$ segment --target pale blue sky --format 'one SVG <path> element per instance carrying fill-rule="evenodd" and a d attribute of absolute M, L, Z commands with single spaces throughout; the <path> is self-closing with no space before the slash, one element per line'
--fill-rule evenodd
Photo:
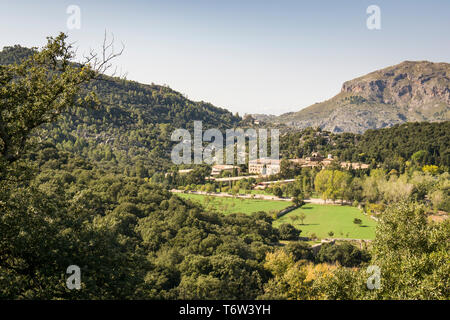
<path fill-rule="evenodd" d="M 343 82 L 375 70 L 408 60 L 428 60 L 436 62 L 450 62 L 450 1 L 376 0 L 284 1 L 223 0 L 135 1 L 0 1 L 0 47 L 18 44 L 29 46 L 43 46 L 46 36 L 55 35 L 60 31 L 68 32 L 71 41 L 76 41 L 80 52 L 85 52 L 90 48 L 99 48 L 105 29 L 114 34 L 118 44 L 122 41 L 126 47 L 124 54 L 115 63 L 128 73 L 128 79 L 146 83 L 166 84 L 194 100 L 204 100 L 238 113 L 265 113 L 278 114 L 299 109 L 329 98 L 338 93 Z M 381 30 L 369 30 L 366 26 L 366 8 L 373 3 L 381 8 Z M 66 24 L 68 16 L 66 10 L 69 5 L 78 5 L 81 10 L 81 30 L 68 30 Z"/>

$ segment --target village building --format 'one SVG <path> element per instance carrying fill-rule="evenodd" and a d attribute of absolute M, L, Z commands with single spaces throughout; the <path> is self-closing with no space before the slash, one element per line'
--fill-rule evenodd
<path fill-rule="evenodd" d="M 331 154 L 328 154 L 327 158 L 323 159 L 321 162 L 323 166 L 327 166 L 331 165 L 331 164 L 335 159 L 334 160 Z"/>
<path fill-rule="evenodd" d="M 296 158 L 294 159 L 289 159 L 290 162 L 300 165 L 306 164 L 306 160 L 302 158 Z"/>
<path fill-rule="evenodd" d="M 317 152 L 313 152 L 310 157 L 303 158 L 289 159 L 290 162 L 294 163 L 303 167 L 309 167 L 311 168 L 320 166 L 321 167 L 326 167 L 332 164 L 336 159 L 332 157 L 329 153 L 326 158 L 322 156 Z M 370 168 L 368 164 L 348 162 L 339 162 L 340 166 L 345 169 L 351 169 L 358 170 Z"/>
<path fill-rule="evenodd" d="M 179 169 L 178 172 L 179 175 L 182 175 L 190 173 L 190 172 L 194 170 L 192 169 Z M 166 178 L 170 176 L 173 176 L 174 174 L 174 172 L 166 172 L 165 175 Z"/>
<path fill-rule="evenodd" d="M 320 162 L 325 159 L 323 156 L 322 156 L 317 152 L 312 152 L 311 156 L 310 157 L 306 157 L 305 160 L 308 162 Z"/>
<path fill-rule="evenodd" d="M 262 159 L 258 159 L 249 161 L 249 166 L 248 164 L 249 172 L 250 173 L 261 175 L 271 175 L 278 174 L 280 171 L 280 165 L 281 161 L 273 159 L 261 158 Z"/>
<path fill-rule="evenodd" d="M 191 172 L 192 171 L 194 170 L 192 169 L 181 169 L 177 171 L 179 172 L 178 173 L 181 175 L 182 174 L 186 174 Z"/>
<path fill-rule="evenodd" d="M 230 172 L 232 175 L 235 169 L 236 169 L 238 175 L 240 172 L 240 167 L 232 165 L 213 165 L 212 168 L 211 175 L 213 176 L 217 176 L 221 174 L 223 172 Z"/>
<path fill-rule="evenodd" d="M 341 167 L 347 169 L 359 170 L 364 169 L 368 169 L 370 165 L 361 163 L 345 162 L 340 162 Z"/>

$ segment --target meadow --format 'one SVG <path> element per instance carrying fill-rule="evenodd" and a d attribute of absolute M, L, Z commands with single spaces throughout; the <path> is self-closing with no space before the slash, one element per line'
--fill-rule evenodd
<path fill-rule="evenodd" d="M 274 226 L 277 227 L 283 223 L 290 223 L 302 231 L 301 236 L 310 236 L 314 234 L 319 238 L 325 238 L 330 237 L 329 232 L 333 232 L 333 238 L 374 239 L 375 235 L 376 222 L 365 215 L 357 208 L 349 206 L 312 204 L 305 204 L 304 206 L 289 213 L 278 219 L 273 222 Z M 292 204 L 291 202 L 283 201 L 232 198 L 208 196 L 195 194 L 178 194 L 180 197 L 192 200 L 201 204 L 208 210 L 216 210 L 225 214 L 235 213 L 239 212 L 247 214 L 260 211 L 270 213 L 279 211 Z M 362 222 L 361 226 L 353 223 L 354 218 L 359 218 Z M 301 213 L 305 216 L 303 223 L 300 219 Z"/>
<path fill-rule="evenodd" d="M 376 222 L 365 215 L 357 208 L 349 206 L 307 204 L 293 211 L 274 221 L 274 226 L 278 226 L 283 223 L 290 223 L 303 232 L 299 236 L 310 236 L 313 234 L 320 238 L 330 237 L 329 232 L 333 232 L 333 238 L 375 239 L 375 232 Z M 356 218 L 360 219 L 363 224 L 357 225 L 352 222 Z M 299 218 L 302 213 L 305 217 L 303 223 Z"/>
<path fill-rule="evenodd" d="M 203 205 L 207 209 L 214 209 L 226 214 L 241 212 L 240 213 L 250 214 L 255 212 L 262 211 L 269 213 L 273 212 L 277 212 L 293 204 L 289 201 L 277 201 L 254 199 L 248 199 L 225 197 L 218 197 L 193 194 L 188 194 L 180 193 L 179 196 L 183 198 L 198 202 Z"/>

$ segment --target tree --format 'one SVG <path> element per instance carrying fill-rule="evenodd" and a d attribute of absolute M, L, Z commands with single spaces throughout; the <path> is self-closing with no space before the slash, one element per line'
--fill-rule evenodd
<path fill-rule="evenodd" d="M 240 189 L 239 184 L 238 186 L 237 184 L 233 186 L 232 189 L 232 193 L 235 197 L 236 196 L 239 194 Z"/>
<path fill-rule="evenodd" d="M 450 258 L 450 244 L 448 240 L 450 232 L 450 220 L 439 223 L 428 222 L 425 206 L 413 203 L 401 202 L 389 206 L 381 217 L 376 232 L 376 236 L 373 246 L 373 257 L 371 264 L 379 266 L 381 273 L 381 288 L 375 291 L 376 299 L 449 299 L 450 275 L 450 266 L 448 262 Z"/>
<path fill-rule="evenodd" d="M 327 189 L 328 189 L 330 182 L 329 182 L 331 178 L 331 171 L 327 170 L 321 170 L 316 176 L 314 182 L 315 190 L 320 193 L 322 194 L 322 198 L 326 201 L 328 197 Z"/>
<path fill-rule="evenodd" d="M 300 194 L 298 195 L 293 197 L 292 201 L 293 203 L 296 207 L 300 207 L 304 205 L 305 203 L 302 195 Z"/>
<path fill-rule="evenodd" d="M 215 192 L 215 188 L 214 184 L 209 183 L 207 184 L 206 185 L 206 192 L 209 193 Z"/>
<path fill-rule="evenodd" d="M 295 228 L 295 227 L 290 224 L 284 223 L 279 227 L 279 229 L 280 239 L 285 240 L 297 240 L 301 232 L 302 231 Z"/>
<path fill-rule="evenodd" d="M 282 197 L 283 196 L 283 192 L 281 188 L 279 186 L 275 186 L 273 189 L 273 194 L 278 197 Z"/>
<path fill-rule="evenodd" d="M 434 175 L 438 174 L 439 170 L 439 167 L 435 165 L 426 165 L 422 167 L 422 171 L 426 173 L 428 173 L 432 175 Z"/>
<path fill-rule="evenodd" d="M 370 171 L 370 175 L 364 178 L 363 183 L 363 197 L 370 202 L 375 202 L 381 199 L 382 194 L 380 189 L 380 185 L 385 182 L 385 173 L 383 169 L 374 169 Z"/>
<path fill-rule="evenodd" d="M 317 281 L 321 282 L 321 279 L 331 277 L 333 271 L 337 267 L 324 264 L 314 264 L 300 260 L 296 262 L 293 255 L 282 250 L 278 250 L 273 253 L 266 254 L 266 262 L 264 266 L 274 277 L 267 282 L 264 287 L 264 293 L 260 298 L 267 299 L 279 299 L 300 300 L 319 299 L 323 298 L 323 294 L 314 289 L 314 283 Z"/>
<path fill-rule="evenodd" d="M 353 223 L 357 225 L 361 225 L 362 224 L 362 220 L 358 218 L 354 218 L 353 221 Z"/>
<path fill-rule="evenodd" d="M 344 199 L 349 200 L 354 200 L 358 202 L 359 202 L 363 199 L 362 195 L 363 189 L 362 182 L 361 178 L 356 177 L 351 180 L 350 184 L 347 189 L 344 193 Z"/>
<path fill-rule="evenodd" d="M 334 174 L 334 181 L 333 181 L 335 192 L 334 190 L 335 197 L 331 198 L 334 200 L 335 198 L 337 199 L 341 198 L 342 203 L 344 199 L 350 199 L 350 195 L 349 192 L 351 191 L 349 187 L 351 179 L 351 175 L 346 172 L 340 171 L 335 171 Z"/>
<path fill-rule="evenodd" d="M 315 181 L 315 185 L 316 191 L 322 193 L 322 198 L 325 200 L 330 199 L 335 200 L 339 198 L 343 200 L 347 192 L 349 183 L 351 178 L 348 173 L 337 170 L 321 170 L 317 175 Z"/>
<path fill-rule="evenodd" d="M 290 216 L 289 218 L 295 225 L 295 222 L 300 218 L 296 215 L 292 215 L 294 216 Z"/>
<path fill-rule="evenodd" d="M 433 205 L 434 210 L 442 210 L 448 212 L 450 212 L 450 197 L 449 193 L 450 189 L 446 189 L 448 190 L 437 190 L 432 193 L 431 193 L 430 197 Z"/>
<path fill-rule="evenodd" d="M 306 243 L 302 242 L 291 242 L 286 245 L 285 249 L 287 253 L 292 255 L 295 261 L 301 260 L 305 260 L 314 261 L 314 257 L 312 251 L 311 246 Z"/>
<path fill-rule="evenodd" d="M 301 223 L 303 226 L 304 222 L 304 221 L 306 217 L 305 213 L 301 212 L 298 214 L 299 219 L 301 220 Z"/>
<path fill-rule="evenodd" d="M 427 161 L 429 157 L 429 153 L 425 150 L 420 150 L 416 152 L 411 156 L 411 158 L 412 162 L 418 166 L 424 166 Z"/>
<path fill-rule="evenodd" d="M 21 156 L 26 145 L 35 129 L 43 124 L 52 122 L 65 111 L 76 105 L 92 106 L 97 100 L 94 92 L 88 92 L 81 96 L 83 87 L 93 79 L 98 77 L 110 67 L 110 61 L 122 53 L 113 53 L 108 54 L 107 50 L 112 48 L 112 44 L 108 45 L 104 44 L 103 59 L 99 59 L 96 54 L 92 53 L 81 63 L 75 63 L 73 59 L 75 55 L 72 46 L 66 42 L 67 36 L 61 32 L 56 38 L 48 37 L 48 44 L 40 51 L 34 50 L 31 56 L 18 63 L 0 66 L 0 102 L 1 106 L 0 115 L 0 154 L 1 158 L 0 169 L 4 170 L 7 165 L 17 161 Z"/>
<path fill-rule="evenodd" d="M 347 267 L 356 267 L 366 262 L 370 261 L 370 256 L 368 252 L 359 249 L 353 245 L 347 242 L 339 245 L 327 243 L 323 244 L 320 249 L 316 256 L 316 262 L 321 263 L 338 263 L 342 266 Z"/>

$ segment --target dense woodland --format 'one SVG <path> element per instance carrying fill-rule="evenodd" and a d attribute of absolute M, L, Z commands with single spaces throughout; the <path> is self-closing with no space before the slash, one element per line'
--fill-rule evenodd
<path fill-rule="evenodd" d="M 240 118 L 204 102 L 192 102 L 167 87 L 143 85 L 118 79 L 105 78 L 87 65 L 72 64 L 71 49 L 63 34 L 49 39 L 48 45 L 30 56 L 30 51 L 19 47 L 5 49 L 0 56 L 0 112 L 0 299 L 404 299 L 450 299 L 449 240 L 450 222 L 428 223 L 425 204 L 407 199 L 390 203 L 381 216 L 375 240 L 370 250 L 361 250 L 349 244 L 324 246 L 315 257 L 309 246 L 301 242 L 293 242 L 285 246 L 279 241 L 299 232 L 287 226 L 277 229 L 272 227 L 272 217 L 262 212 L 251 215 L 208 212 L 198 205 L 170 193 L 152 177 L 160 179 L 164 169 L 168 167 L 169 137 L 173 128 L 187 126 L 194 120 L 203 120 L 206 125 L 222 128 L 236 126 Z M 437 164 L 440 176 L 448 169 L 448 129 L 448 123 L 440 124 L 414 124 L 382 131 L 361 136 L 348 135 L 332 136 L 343 144 L 315 143 L 323 138 L 311 133 L 311 145 L 292 144 L 292 155 L 300 156 L 311 151 L 339 150 L 351 138 L 354 144 L 347 145 L 348 155 L 365 153 L 368 161 L 377 160 L 391 168 L 388 160 L 394 154 L 407 160 L 420 150 L 427 151 L 412 158 L 427 164 Z M 397 130 L 411 130 L 415 125 L 434 135 L 410 147 L 398 148 L 419 136 L 411 131 L 410 137 L 390 149 L 378 149 L 379 145 L 389 146 L 388 135 L 393 140 Z M 82 269 L 82 290 L 69 290 L 66 286 L 66 268 L 74 263 Z M 382 269 L 383 284 L 380 290 L 368 290 L 366 268 L 370 263 Z M 365 150 L 361 140 L 368 138 L 375 145 Z M 89 99 L 90 91 L 98 93 L 98 104 Z"/>
<path fill-rule="evenodd" d="M 403 174 L 407 163 L 416 152 L 422 151 L 421 158 L 417 160 L 422 164 L 437 165 L 448 171 L 450 166 L 450 121 L 435 123 L 422 122 L 418 123 L 407 123 L 387 128 L 375 130 L 368 130 L 362 134 L 345 133 L 335 134 L 329 132 L 311 128 L 293 133 L 288 133 L 280 139 L 280 148 L 282 155 L 287 158 L 305 157 L 314 152 L 319 152 L 325 155 L 330 154 L 342 161 L 360 162 L 370 164 L 373 168 L 381 167 L 387 170 L 395 169 Z"/>
<path fill-rule="evenodd" d="M 241 119 L 228 111 L 205 102 L 193 102 L 181 94 L 165 86 L 153 85 L 145 85 L 135 82 L 113 77 L 102 76 L 87 83 L 82 84 L 82 92 L 95 92 L 98 98 L 98 103 L 86 107 L 75 104 L 66 109 L 57 122 L 44 125 L 35 138 L 39 141 L 43 140 L 54 145 L 60 150 L 79 155 L 102 167 L 131 176 L 147 177 L 169 167 L 170 152 L 174 143 L 170 141 L 170 135 L 177 128 L 193 129 L 193 120 L 202 121 L 204 129 L 213 127 L 221 129 L 232 128 Z M 16 46 L 4 48 L 0 55 L 0 64 L 5 65 L 20 61 L 32 53 L 30 49 Z"/>

